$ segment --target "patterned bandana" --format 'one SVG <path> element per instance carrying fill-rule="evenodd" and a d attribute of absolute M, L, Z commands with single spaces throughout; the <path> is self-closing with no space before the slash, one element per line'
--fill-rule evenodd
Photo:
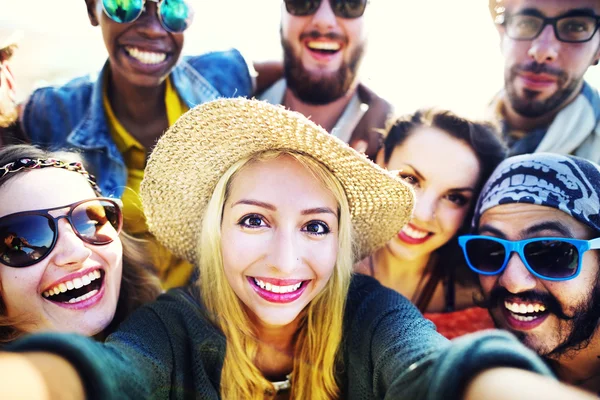
<path fill-rule="evenodd" d="M 516 203 L 527 203 L 555 208 L 564 212 L 600 233 L 600 166 L 582 158 L 549 153 L 535 153 L 511 157 L 503 161 L 495 170 L 484 186 L 476 205 L 472 228 L 477 228 L 481 216 L 485 211 L 498 205 Z"/>

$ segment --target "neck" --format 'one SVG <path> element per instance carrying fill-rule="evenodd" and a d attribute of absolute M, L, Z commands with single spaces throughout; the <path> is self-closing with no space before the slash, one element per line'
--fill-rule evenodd
<path fill-rule="evenodd" d="M 291 372 L 293 368 L 293 359 L 296 334 L 299 327 L 300 316 L 288 325 L 282 326 L 273 326 L 264 324 L 256 318 L 253 319 L 258 342 L 258 349 L 255 364 L 267 379 L 280 379 Z"/>
<path fill-rule="evenodd" d="M 562 381 L 596 393 L 600 392 L 600 344 L 598 339 L 595 339 L 585 348 L 577 352 L 573 355 L 564 355 L 558 360 L 551 360 L 550 363 L 560 380 Z"/>
<path fill-rule="evenodd" d="M 168 125 L 165 102 L 165 95 L 166 81 L 164 81 L 158 86 L 146 87 L 136 86 L 109 73 L 108 88 L 108 97 L 115 116 L 127 129 L 131 126 L 143 126 L 147 125 L 149 121 L 154 121 L 158 118 L 164 119 L 165 124 Z M 130 133 L 141 142 L 145 142 L 145 135 L 150 136 L 151 140 L 155 139 L 155 132 L 148 130 L 140 130 L 130 129 Z"/>
<path fill-rule="evenodd" d="M 321 126 L 329 132 L 333 129 L 346 107 L 349 103 L 356 91 L 356 86 L 355 86 L 345 94 L 345 95 L 325 105 L 314 105 L 306 103 L 301 100 L 288 88 L 286 90 L 283 101 L 283 105 L 292 110 L 299 112 L 304 115 L 309 116 L 311 120 Z"/>

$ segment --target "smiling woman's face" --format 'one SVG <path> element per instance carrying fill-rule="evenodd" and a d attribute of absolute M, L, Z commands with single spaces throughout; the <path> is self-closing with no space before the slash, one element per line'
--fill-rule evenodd
<path fill-rule="evenodd" d="M 285 155 L 270 160 L 255 162 L 240 170 L 232 180 L 228 198 L 224 206 L 221 242 L 225 275 L 233 290 L 253 318 L 265 326 L 280 327 L 293 323 L 300 313 L 325 287 L 334 270 L 338 252 L 338 204 L 333 194 L 304 166 L 292 157 Z"/>
<path fill-rule="evenodd" d="M 47 256 L 35 264 L 20 268 L 9 267 L 0 261 L 0 292 L 9 317 L 27 317 L 27 324 L 16 327 L 25 332 L 51 331 L 70 332 L 91 336 L 103 331 L 113 319 L 119 297 L 122 274 L 122 244 L 115 231 L 111 228 L 115 240 L 105 245 L 94 245 L 83 241 L 75 233 L 70 223 L 64 218 L 57 222 L 58 237 L 55 246 Z M 18 174 L 0 188 L 0 217 L 20 212 L 67 206 L 76 202 L 97 197 L 85 178 L 78 173 L 55 168 L 46 168 Z M 52 216 L 64 215 L 69 209 L 52 210 Z M 34 246 L 33 240 L 29 247 Z"/>
<path fill-rule="evenodd" d="M 401 144 L 394 149 L 386 166 L 387 170 L 399 170 L 402 177 L 415 188 L 416 204 L 412 220 L 386 246 L 398 258 L 407 260 L 428 256 L 450 240 L 460 228 L 474 199 L 474 192 L 480 176 L 480 166 L 476 154 L 466 142 L 454 138 L 444 131 L 434 127 L 419 127 Z"/>

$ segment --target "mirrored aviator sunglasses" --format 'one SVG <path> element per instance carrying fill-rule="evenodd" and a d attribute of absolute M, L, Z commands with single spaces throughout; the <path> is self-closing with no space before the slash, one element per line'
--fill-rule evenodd
<path fill-rule="evenodd" d="M 364 13 L 369 0 L 328 0 L 335 16 L 347 19 L 353 19 L 361 17 Z M 320 7 L 322 0 L 284 0 L 287 12 L 294 16 L 306 16 L 313 15 Z"/>
<path fill-rule="evenodd" d="M 157 13 L 160 23 L 166 31 L 174 33 L 180 33 L 186 30 L 191 24 L 193 20 L 194 12 L 192 7 L 187 0 L 101 0 L 105 14 L 114 21 L 118 23 L 130 23 L 138 19 L 145 10 L 145 2 L 152 2 L 157 3 Z"/>
<path fill-rule="evenodd" d="M 600 238 L 589 240 L 555 237 L 542 237 L 513 241 L 482 235 L 463 235 L 458 238 L 459 243 L 469 267 L 475 272 L 482 275 L 497 275 L 502 273 L 508 265 L 512 253 L 516 252 L 529 272 L 538 278 L 551 281 L 563 281 L 572 279 L 578 276 L 581 270 L 583 254 L 588 250 L 600 249 Z"/>
<path fill-rule="evenodd" d="M 64 218 L 68 221 L 74 232 L 82 241 L 94 245 L 104 245 L 114 242 L 121 230 L 123 221 L 120 200 L 109 198 L 94 198 L 59 207 L 15 213 L 0 218 L 0 262 L 10 267 L 19 268 L 31 266 L 41 261 L 51 253 L 58 241 L 58 220 Z"/>

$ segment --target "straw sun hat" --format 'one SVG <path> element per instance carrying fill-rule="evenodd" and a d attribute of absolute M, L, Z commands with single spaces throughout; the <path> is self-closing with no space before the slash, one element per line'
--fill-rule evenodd
<path fill-rule="evenodd" d="M 237 98 L 217 100 L 197 106 L 182 116 L 158 141 L 148 161 L 141 187 L 141 198 L 150 231 L 176 255 L 196 264 L 198 260 L 196 249 L 200 235 L 204 211 L 219 179 L 235 162 L 262 151 L 283 149 L 306 154 L 321 162 L 337 177 L 347 194 L 359 257 L 364 257 L 383 245 L 398 232 L 411 216 L 414 203 L 413 189 L 399 178 L 376 165 L 341 141 L 299 113 L 260 101 Z"/>

